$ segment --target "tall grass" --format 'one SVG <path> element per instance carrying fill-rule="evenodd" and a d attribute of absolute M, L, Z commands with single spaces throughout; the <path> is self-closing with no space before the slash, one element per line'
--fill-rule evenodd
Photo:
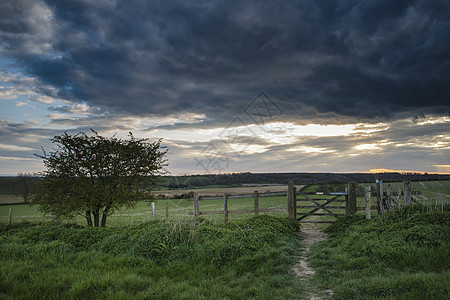
<path fill-rule="evenodd" d="M 317 272 L 316 283 L 320 285 L 334 290 L 334 298 L 339 299 L 449 299 L 450 287 L 450 213 L 448 209 L 441 211 L 428 211 L 424 205 L 413 205 L 376 217 L 371 220 L 365 220 L 363 216 L 357 216 L 353 218 L 342 218 L 328 228 L 329 240 L 313 247 L 310 260 Z"/>
<path fill-rule="evenodd" d="M 205 220 L 189 221 L 179 219 L 168 222 L 151 222 L 134 226 L 115 228 L 82 228 L 78 226 L 58 226 L 46 224 L 30 224 L 0 225 L 0 256 L 2 260 L 0 267 L 0 299 L 52 299 L 75 298 L 154 299 L 295 299 L 301 296 L 301 287 L 289 271 L 300 248 L 297 232 L 300 226 L 294 221 L 283 218 L 258 216 L 236 223 L 232 222 L 226 225 L 217 225 Z"/>

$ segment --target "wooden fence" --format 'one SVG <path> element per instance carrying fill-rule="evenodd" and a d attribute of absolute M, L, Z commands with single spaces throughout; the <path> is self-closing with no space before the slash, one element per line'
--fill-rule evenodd
<path fill-rule="evenodd" d="M 203 215 L 223 215 L 225 224 L 228 222 L 230 214 L 253 214 L 256 216 L 262 212 L 283 212 L 287 211 L 289 218 L 295 219 L 303 223 L 331 223 L 335 220 L 322 220 L 314 217 L 319 216 L 331 216 L 336 219 L 341 216 L 353 216 L 358 211 L 366 211 L 366 218 L 370 219 L 372 214 L 371 212 L 376 210 L 378 214 L 382 214 L 389 210 L 400 206 L 400 196 L 404 196 L 404 204 L 407 205 L 416 200 L 411 190 L 411 181 L 404 181 L 404 190 L 397 193 L 392 192 L 391 185 L 388 185 L 387 191 L 383 192 L 382 182 L 377 182 L 376 192 L 372 193 L 370 185 L 366 186 L 364 194 L 358 196 L 355 182 L 349 182 L 345 192 L 307 192 L 297 191 L 293 182 L 288 182 L 287 193 L 279 193 L 259 194 L 257 190 L 251 195 L 245 195 L 231 196 L 225 193 L 223 197 L 206 197 L 201 200 L 223 199 L 223 210 L 205 211 L 200 211 L 200 196 L 194 192 L 193 202 L 195 211 L 188 213 L 196 218 Z M 275 208 L 259 209 L 259 199 L 262 197 L 272 197 L 274 196 L 287 196 L 287 208 Z M 228 199 L 248 198 L 253 197 L 254 201 L 253 209 L 248 209 L 232 210 L 228 209 Z M 356 199 L 363 196 L 365 200 L 362 206 Z M 376 197 L 376 202 L 373 206 L 371 197 Z M 309 212 L 302 212 L 297 210 L 300 209 L 309 209 Z M 313 220 L 307 220 L 306 217 L 313 217 Z M 343 209 L 346 213 L 340 213 Z"/>
<path fill-rule="evenodd" d="M 401 199 L 403 199 L 403 205 L 408 205 L 413 202 L 417 202 L 417 199 L 411 190 L 411 181 L 403 181 L 403 191 L 399 190 L 397 193 L 393 192 L 391 184 L 389 184 L 386 193 L 383 190 L 382 182 L 377 180 L 376 193 L 372 194 L 370 185 L 365 186 L 365 190 L 363 195 L 357 195 L 356 182 L 349 182 L 345 192 L 341 193 L 325 192 L 313 192 L 307 193 L 301 192 L 297 192 L 293 182 L 289 182 L 288 187 L 287 199 L 288 217 L 299 221 L 303 223 L 331 223 L 335 221 L 327 220 L 320 220 L 315 216 L 331 216 L 336 219 L 341 216 L 352 216 L 358 211 L 365 211 L 367 220 L 371 218 L 372 211 L 376 210 L 380 216 L 389 210 L 402 206 Z M 364 197 L 364 206 L 358 206 L 357 197 Z M 298 212 L 297 209 L 310 209 L 310 212 Z M 372 205 L 372 195 L 376 197 L 376 205 Z M 336 203 L 341 203 L 344 202 L 346 206 L 337 206 Z M 306 220 L 307 217 L 312 217 L 314 220 Z M 345 209 L 345 214 L 338 212 Z"/>
<path fill-rule="evenodd" d="M 202 215 L 224 215 L 224 222 L 227 223 L 229 218 L 229 214 L 247 214 L 249 213 L 258 216 L 260 212 L 285 212 L 287 208 L 269 208 L 263 209 L 259 208 L 259 198 L 263 197 L 286 196 L 286 193 L 270 193 L 260 194 L 257 190 L 251 195 L 241 195 L 231 196 L 225 193 L 223 197 L 206 197 L 201 199 L 206 200 L 216 200 L 223 199 L 223 210 L 209 211 L 200 211 L 200 196 L 196 193 L 194 193 L 193 201 L 194 203 L 194 213 L 188 213 L 196 218 Z M 254 201 L 253 209 L 229 210 L 228 207 L 228 200 L 230 199 L 249 198 L 253 197 Z"/>

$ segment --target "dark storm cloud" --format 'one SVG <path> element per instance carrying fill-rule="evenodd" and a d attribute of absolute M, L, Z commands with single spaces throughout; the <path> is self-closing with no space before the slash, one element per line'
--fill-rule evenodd
<path fill-rule="evenodd" d="M 0 41 L 5 44 L 0 49 L 3 54 L 14 58 L 43 84 L 56 86 L 59 97 L 120 113 L 164 115 L 183 112 L 204 113 L 209 120 L 225 122 L 244 109 L 249 101 L 261 90 L 266 90 L 278 103 L 286 120 L 300 115 L 308 119 L 330 115 L 350 119 L 392 118 L 396 112 L 411 115 L 429 113 L 450 114 L 450 39 L 450 4 L 447 0 L 391 1 L 220 1 L 51 1 L 11 0 L 0 3 Z"/>

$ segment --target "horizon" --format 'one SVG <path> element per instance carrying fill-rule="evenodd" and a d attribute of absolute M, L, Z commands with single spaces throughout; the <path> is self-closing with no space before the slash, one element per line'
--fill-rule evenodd
<path fill-rule="evenodd" d="M 93 130 L 106 137 L 115 135 L 123 139 L 131 131 L 136 138 L 163 139 L 163 145 L 168 147 L 168 171 L 175 175 L 249 172 L 254 173 L 363 173 L 377 170 L 450 174 L 450 40 L 446 38 L 449 29 L 450 4 L 440 0 L 429 3 L 417 0 L 404 4 L 385 0 L 374 3 L 346 0 L 280 2 L 276 6 L 270 1 L 197 1 L 193 3 L 173 0 L 163 2 L 138 0 L 131 4 L 121 1 L 91 2 L 7 0 L 0 3 L 0 134 L 0 174 L 32 173 L 45 170 L 42 161 L 33 154 L 53 149 L 49 139 L 66 131 L 71 134 Z"/>

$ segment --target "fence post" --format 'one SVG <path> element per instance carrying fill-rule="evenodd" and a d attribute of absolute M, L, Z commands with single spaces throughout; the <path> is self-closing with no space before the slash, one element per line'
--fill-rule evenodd
<path fill-rule="evenodd" d="M 152 209 L 152 220 L 153 220 L 157 219 L 155 217 L 155 202 L 153 202 L 151 203 Z"/>
<path fill-rule="evenodd" d="M 194 217 L 197 218 L 198 218 L 200 214 L 199 205 L 199 197 L 198 193 L 194 193 L 194 199 L 193 197 L 194 203 Z"/>
<path fill-rule="evenodd" d="M 376 183 L 376 189 L 377 205 L 377 211 L 378 215 L 381 215 L 382 211 L 381 204 L 380 187 L 379 181 L 377 178 Z"/>
<path fill-rule="evenodd" d="M 356 182 L 352 182 L 354 181 L 348 183 L 348 198 L 347 202 L 348 202 L 346 207 L 348 208 L 347 212 L 347 216 L 353 216 L 356 212 Z"/>
<path fill-rule="evenodd" d="M 170 221 L 169 220 L 169 205 L 167 201 L 166 203 L 166 222 Z"/>
<path fill-rule="evenodd" d="M 365 211 L 366 215 L 366 219 L 369 220 L 371 219 L 371 187 L 372 186 L 368 185 L 366 186 L 365 187 L 365 202 L 366 206 Z"/>
<path fill-rule="evenodd" d="M 392 208 L 391 204 L 393 200 L 392 199 L 392 186 L 393 185 L 389 184 L 387 186 L 387 206 L 389 210 Z"/>
<path fill-rule="evenodd" d="M 397 196 L 396 202 L 397 202 L 396 204 L 396 208 L 401 208 L 401 188 L 399 185 Z"/>
<path fill-rule="evenodd" d="M 404 189 L 404 203 L 405 205 L 409 205 L 411 202 L 411 181 L 409 180 L 405 181 L 403 181 Z"/>
<path fill-rule="evenodd" d="M 254 215 L 257 216 L 259 215 L 259 195 L 258 191 L 254 191 Z"/>
<path fill-rule="evenodd" d="M 288 214 L 288 218 L 292 219 L 296 219 L 296 207 L 295 190 L 294 183 L 291 181 L 289 181 L 288 185 L 287 200 Z"/>
<path fill-rule="evenodd" d="M 224 195 L 224 223 L 226 224 L 228 221 L 228 195 L 226 192 Z"/>
<path fill-rule="evenodd" d="M 9 211 L 9 221 L 8 222 L 10 226 L 12 223 L 12 208 L 10 208 Z"/>

